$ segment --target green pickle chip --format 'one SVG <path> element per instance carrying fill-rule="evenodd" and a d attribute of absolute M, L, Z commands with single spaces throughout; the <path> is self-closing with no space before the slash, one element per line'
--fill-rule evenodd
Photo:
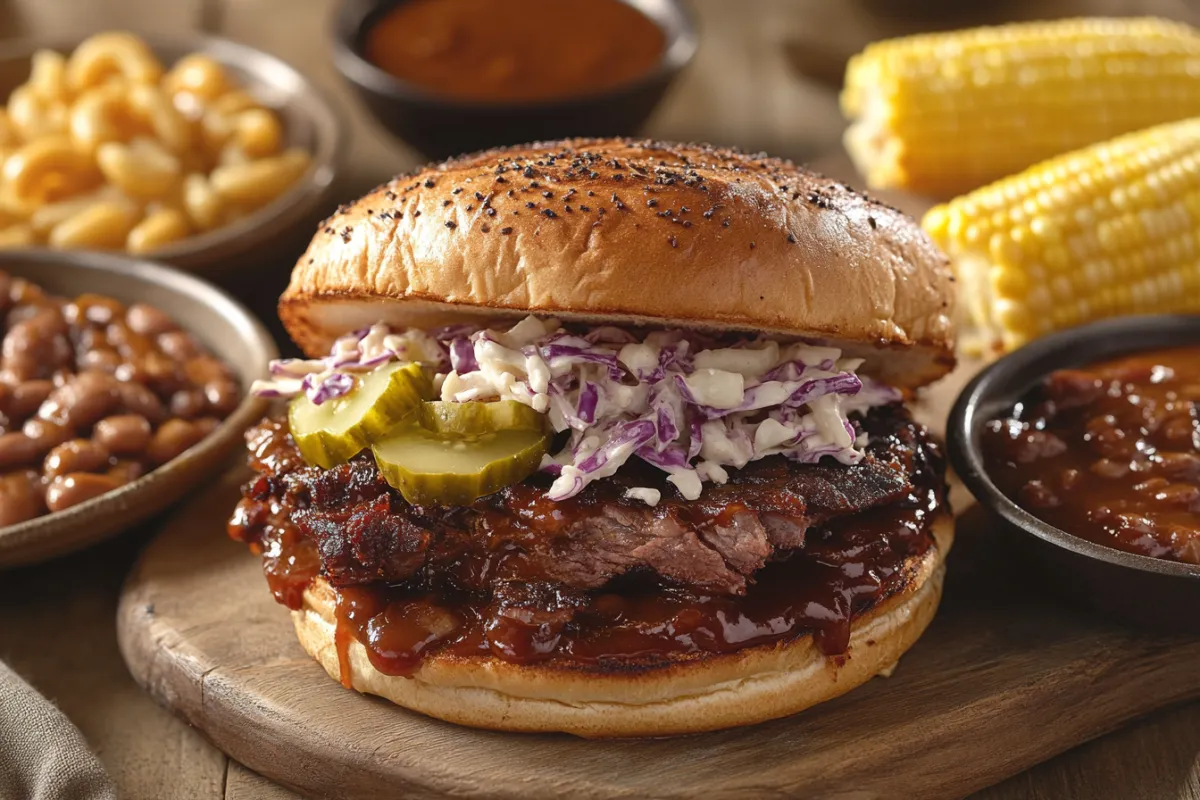
<path fill-rule="evenodd" d="M 431 383 L 418 364 L 393 362 L 358 377 L 356 386 L 346 394 L 318 405 L 314 404 L 303 394 L 295 398 L 289 405 L 289 425 L 293 438 L 306 462 L 327 469 L 347 461 L 372 443 L 388 435 L 423 409 L 425 399 L 433 394 Z"/>
<path fill-rule="evenodd" d="M 426 402 L 414 421 L 371 447 L 382 476 L 413 505 L 464 505 L 524 479 L 538 468 L 549 441 L 543 415 L 516 401 L 507 400 L 494 402 Z"/>

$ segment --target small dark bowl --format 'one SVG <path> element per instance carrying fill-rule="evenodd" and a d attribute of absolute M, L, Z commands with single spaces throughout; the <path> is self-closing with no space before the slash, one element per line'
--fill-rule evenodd
<path fill-rule="evenodd" d="M 494 103 L 461 101 L 443 98 L 406 83 L 373 65 L 362 53 L 367 32 L 387 12 L 404 0 L 343 0 L 334 20 L 334 62 L 345 79 L 354 87 L 376 120 L 387 130 L 432 160 L 497 146 L 576 136 L 615 136 L 635 134 L 654 109 L 675 77 L 691 60 L 698 46 L 692 15 L 679 0 L 622 0 L 652 19 L 665 33 L 666 45 L 657 67 L 631 83 L 600 93 L 532 103 Z"/>
<path fill-rule="evenodd" d="M 1200 566 L 1128 553 L 1079 538 L 1043 522 L 1006 497 L 988 477 L 980 445 L 980 434 L 986 422 L 1007 413 L 1015 402 L 1047 374 L 1057 369 L 1081 366 L 1134 352 L 1200 343 L 1200 316 L 1159 315 L 1114 319 L 1062 332 L 1036 341 L 996 361 L 975 377 L 959 396 L 949 417 L 947 438 L 951 462 L 963 482 L 984 507 L 999 515 L 1019 548 L 1037 566 L 1051 588 L 1068 599 L 1135 624 L 1178 632 L 1200 632 Z"/>

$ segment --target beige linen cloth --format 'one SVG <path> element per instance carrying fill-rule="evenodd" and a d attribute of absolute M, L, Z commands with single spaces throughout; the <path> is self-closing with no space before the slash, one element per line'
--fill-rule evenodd
<path fill-rule="evenodd" d="M 114 785 L 76 727 L 57 709 L 0 661 L 0 800 L 115 800 L 117 794 Z"/>

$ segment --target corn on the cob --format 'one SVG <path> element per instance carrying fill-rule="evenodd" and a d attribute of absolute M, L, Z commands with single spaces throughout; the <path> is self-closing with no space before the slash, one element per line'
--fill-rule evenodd
<path fill-rule="evenodd" d="M 926 230 L 955 263 L 965 307 L 990 346 L 1012 349 L 1042 334 L 1110 316 L 1140 313 L 1200 312 L 1200 122 L 1199 118 L 1159 126 L 1063 155 L 930 210 L 922 221 Z"/>
<path fill-rule="evenodd" d="M 841 104 L 852 123 L 845 136 L 846 147 L 870 185 L 876 188 L 904 188 L 937 197 L 948 197 L 968 191 L 1061 153 L 1154 125 L 1200 115 L 1200 32 L 1185 25 L 1151 18 L 1129 19 L 1092 18 L 1009 25 L 903 38 L 872 44 L 849 62 Z"/>

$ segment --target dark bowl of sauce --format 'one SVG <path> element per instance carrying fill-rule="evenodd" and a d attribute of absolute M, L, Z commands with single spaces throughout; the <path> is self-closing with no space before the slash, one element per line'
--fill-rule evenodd
<path fill-rule="evenodd" d="M 335 17 L 334 56 L 336 66 L 382 126 L 427 157 L 436 158 L 502 145 L 573 136 L 612 136 L 636 134 L 698 46 L 693 20 L 683 4 L 672 0 L 344 0 Z"/>
<path fill-rule="evenodd" d="M 981 504 L 999 516 L 1054 592 L 1136 625 L 1175 631 L 1200 632 L 1200 316 L 1160 315 L 1109 320 L 1040 339 L 987 366 L 962 392 L 949 416 L 948 451 L 956 472 Z"/>

